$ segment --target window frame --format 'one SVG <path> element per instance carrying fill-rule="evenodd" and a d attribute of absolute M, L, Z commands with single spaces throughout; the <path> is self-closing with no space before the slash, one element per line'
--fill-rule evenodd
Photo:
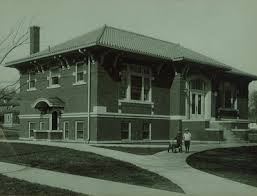
<path fill-rule="evenodd" d="M 126 89 L 125 98 L 120 98 L 120 100 L 132 102 L 148 103 L 152 103 L 152 72 L 151 67 L 140 65 L 138 65 L 130 64 L 125 66 L 126 71 L 121 72 L 126 75 L 122 77 L 126 82 Z M 141 83 L 141 94 L 140 99 L 132 99 L 132 84 L 131 79 L 133 76 L 138 77 L 140 77 L 142 82 Z M 146 78 L 149 82 L 148 99 L 145 99 L 145 80 Z M 133 70 L 132 67 L 134 66 L 138 66 L 140 67 L 140 71 L 138 72 Z M 144 72 L 145 70 L 145 68 L 147 68 L 149 72 L 148 74 Z"/>
<path fill-rule="evenodd" d="M 45 122 L 41 121 L 39 123 L 39 130 L 45 130 L 43 129 L 45 126 Z"/>
<path fill-rule="evenodd" d="M 34 71 L 29 71 L 28 73 L 28 77 L 27 81 L 28 85 L 27 87 L 27 91 L 31 91 L 36 90 L 36 83 L 37 81 L 36 76 L 36 72 Z M 35 78 L 33 79 L 31 79 L 31 76 L 33 72 Z M 33 87 L 31 86 L 31 82 L 33 82 L 34 80 L 34 86 Z"/>
<path fill-rule="evenodd" d="M 121 141 L 131 141 L 131 122 L 126 121 L 122 121 L 120 125 L 121 125 L 120 129 L 121 137 Z M 127 135 L 128 133 L 128 137 L 126 138 L 122 138 L 122 132 L 125 132 L 122 128 L 122 124 L 128 124 L 128 130 L 126 132 L 128 132 Z"/>
<path fill-rule="evenodd" d="M 150 141 L 151 140 L 151 136 L 152 132 L 151 134 L 152 125 L 151 122 L 143 122 L 142 127 L 142 140 L 146 140 Z M 148 132 L 148 138 L 143 138 L 144 132 Z M 148 126 L 148 131 L 145 131 L 144 126 L 146 123 Z"/>
<path fill-rule="evenodd" d="M 29 137 L 30 138 L 34 138 L 34 133 L 33 131 L 33 136 L 31 136 L 31 128 L 32 126 L 30 125 L 34 124 L 34 126 L 36 129 L 36 123 L 34 122 L 29 121 L 28 123 Z M 35 130 L 35 129 L 34 129 L 34 130 Z"/>
<path fill-rule="evenodd" d="M 83 121 L 75 121 L 75 140 L 85 140 L 85 122 Z M 78 138 L 77 136 L 79 135 L 77 133 L 78 131 L 77 127 L 78 129 L 78 123 L 83 123 L 83 131 L 82 129 L 83 133 L 83 138 Z"/>
<path fill-rule="evenodd" d="M 64 121 L 63 124 L 63 131 L 64 135 L 63 133 L 63 139 L 69 139 L 70 125 L 69 121 Z M 66 128 L 68 132 L 68 137 L 66 137 Z"/>
<path fill-rule="evenodd" d="M 73 72 L 73 74 L 75 78 L 75 83 L 74 81 L 73 85 L 79 85 L 86 84 L 85 79 L 86 79 L 85 76 L 87 73 L 85 65 L 85 62 L 83 61 L 79 61 L 81 62 L 77 62 L 75 66 L 75 72 Z M 78 74 L 81 73 L 83 74 L 83 80 L 78 80 Z M 79 72 L 78 71 L 78 65 L 82 65 L 83 66 L 83 70 Z"/>
<path fill-rule="evenodd" d="M 61 86 L 60 83 L 61 74 L 60 73 L 60 68 L 58 67 L 54 68 L 53 68 L 49 70 L 49 75 L 47 79 L 48 79 L 48 87 L 46 88 L 59 88 Z M 53 84 L 53 80 L 52 78 L 54 77 L 58 77 L 58 84 Z M 53 70 L 56 69 L 58 70 L 58 73 L 54 74 L 53 75 Z"/>

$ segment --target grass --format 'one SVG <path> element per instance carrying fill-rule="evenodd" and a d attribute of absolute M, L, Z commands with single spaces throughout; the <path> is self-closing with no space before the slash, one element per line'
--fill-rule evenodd
<path fill-rule="evenodd" d="M 1 186 L 0 191 L 0 195 L 11 195 L 38 196 L 48 195 L 55 196 L 67 195 L 72 196 L 82 196 L 82 195 L 86 196 L 85 194 L 77 193 L 68 190 L 56 188 L 44 185 L 29 182 L 5 176 L 0 174 L 0 182 Z"/>
<path fill-rule="evenodd" d="M 243 146 L 245 147 L 223 148 L 209 150 L 193 154 L 187 158 L 187 163 L 193 167 L 200 170 L 222 177 L 236 181 L 242 183 L 250 185 L 257 187 L 257 146 L 248 146 L 250 147 Z"/>
<path fill-rule="evenodd" d="M 125 183 L 142 186 L 183 193 L 181 188 L 166 178 L 152 172 L 140 168 L 132 164 L 124 162 L 92 153 L 79 151 L 72 149 L 48 146 L 28 144 L 12 143 L 0 143 L 0 161 L 24 165 L 61 172 L 78 175 Z"/>
<path fill-rule="evenodd" d="M 167 148 L 157 148 L 147 147 L 149 148 L 143 147 L 127 147 L 111 146 L 96 146 L 94 147 L 99 147 L 109 149 L 118 151 L 125 152 L 138 155 L 152 155 L 162 151 L 167 150 Z"/>

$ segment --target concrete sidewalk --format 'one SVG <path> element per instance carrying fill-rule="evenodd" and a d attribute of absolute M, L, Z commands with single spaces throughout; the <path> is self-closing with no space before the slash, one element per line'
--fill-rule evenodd
<path fill-rule="evenodd" d="M 243 184 L 223 178 L 206 173 L 192 168 L 185 163 L 186 157 L 190 154 L 182 153 L 169 153 L 166 151 L 161 152 L 157 154 L 148 156 L 143 156 L 111 150 L 103 148 L 94 147 L 87 144 L 52 142 L 26 141 L 21 141 L 24 143 L 30 143 L 44 145 L 56 146 L 70 148 L 77 150 L 91 152 L 105 156 L 110 157 L 124 161 L 129 162 L 138 166 L 157 173 L 169 179 L 175 183 L 183 189 L 187 194 L 194 195 L 217 195 L 249 196 L 253 196 L 257 195 L 257 188 L 255 187 Z M 246 145 L 254 145 L 252 144 L 193 144 L 190 152 L 197 152 L 208 149 L 226 147 L 232 147 Z"/>
<path fill-rule="evenodd" d="M 0 162 L 0 172 L 6 176 L 28 181 L 33 183 L 37 183 L 59 188 L 71 190 L 75 192 L 83 193 L 96 196 L 128 196 L 132 195 L 139 196 L 154 196 L 158 195 L 167 196 L 183 196 L 184 194 L 175 193 L 161 190 L 126 184 L 86 177 L 57 172 L 41 169 L 34 168 L 13 164 L 8 163 Z"/>

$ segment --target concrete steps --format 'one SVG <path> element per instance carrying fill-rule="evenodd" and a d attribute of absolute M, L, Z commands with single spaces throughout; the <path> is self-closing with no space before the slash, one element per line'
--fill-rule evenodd
<path fill-rule="evenodd" d="M 244 120 L 239 120 L 236 119 L 232 120 L 224 120 L 214 121 L 210 121 L 210 128 L 208 129 L 212 129 L 223 130 L 223 134 L 224 140 L 226 143 L 245 143 L 248 139 L 248 121 Z"/>

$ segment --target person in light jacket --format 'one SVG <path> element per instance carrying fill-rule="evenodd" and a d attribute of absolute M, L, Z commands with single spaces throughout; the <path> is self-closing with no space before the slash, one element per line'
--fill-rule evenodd
<path fill-rule="evenodd" d="M 184 133 L 183 136 L 185 148 L 185 151 L 186 153 L 189 152 L 191 139 L 191 133 L 190 133 L 188 128 L 186 128 Z"/>

